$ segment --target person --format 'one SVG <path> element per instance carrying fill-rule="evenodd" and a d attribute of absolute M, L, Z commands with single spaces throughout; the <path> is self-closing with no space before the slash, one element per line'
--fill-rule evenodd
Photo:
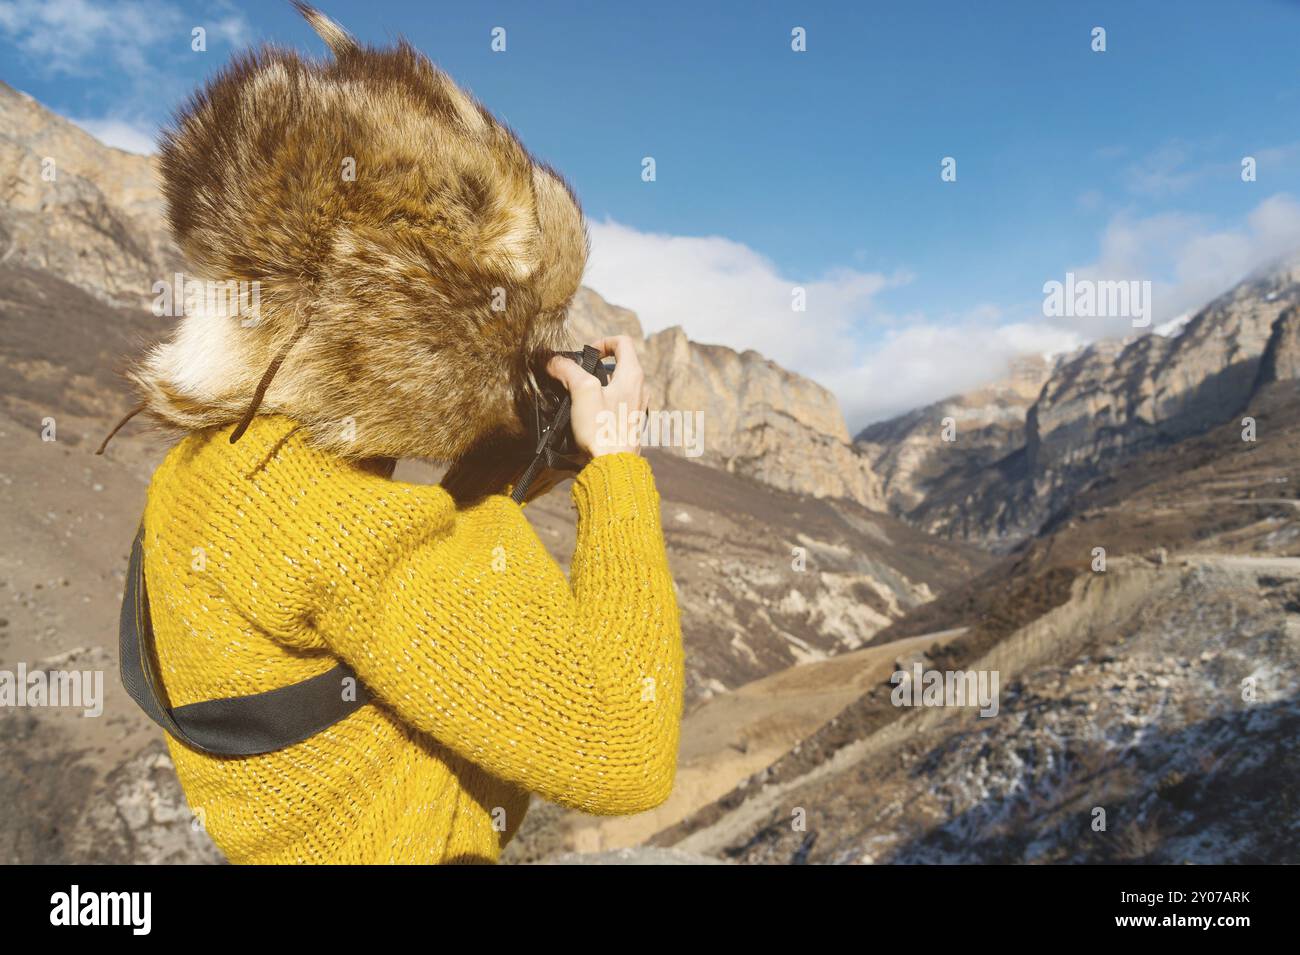
<path fill-rule="evenodd" d="M 316 62 L 274 46 L 239 56 L 188 103 L 164 137 L 160 165 L 174 239 L 201 280 L 258 289 L 256 313 L 229 315 L 209 298 L 187 309 L 171 339 L 155 347 L 130 373 L 149 418 L 180 437 L 150 480 L 141 541 L 160 679 L 171 707 L 281 688 L 347 664 L 371 700 L 320 732 L 285 748 L 251 757 L 213 756 L 166 737 L 188 804 L 229 861 L 240 863 L 493 863 L 520 826 L 532 795 L 594 815 L 637 813 L 661 804 L 673 787 L 683 692 L 683 649 L 654 478 L 632 428 L 601 425 L 645 409 L 644 380 L 631 339 L 616 336 L 593 344 L 617 363 L 606 388 L 557 350 L 587 256 L 586 228 L 573 193 L 554 170 L 532 158 L 512 133 L 404 41 L 385 49 L 363 46 L 316 10 L 301 8 L 334 55 Z M 569 389 L 574 441 L 590 457 L 571 485 L 578 529 L 568 580 L 508 493 L 527 460 L 526 414 L 547 374 Z M 454 462 L 442 486 L 395 481 L 393 463 L 406 456 Z"/>

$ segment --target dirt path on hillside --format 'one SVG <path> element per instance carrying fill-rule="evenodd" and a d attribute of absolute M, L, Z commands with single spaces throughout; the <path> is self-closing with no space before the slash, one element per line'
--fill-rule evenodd
<path fill-rule="evenodd" d="M 1005 686 L 1021 674 L 1043 666 L 1070 667 L 1085 646 L 1095 639 L 1108 640 L 1125 631 L 1141 627 L 1143 608 L 1163 600 L 1193 600 L 1177 596 L 1207 574 L 1221 587 L 1245 593 L 1256 591 L 1260 573 L 1292 580 L 1300 578 L 1300 557 L 1186 552 L 1171 559 L 1165 568 L 1134 558 L 1118 559 L 1107 574 L 1081 575 L 1075 583 L 1070 600 L 1012 634 L 968 668 L 999 671 Z M 831 758 L 800 777 L 760 789 L 715 821 L 673 845 L 684 851 L 716 855 L 739 843 L 793 797 L 789 794 L 823 784 L 871 759 L 882 760 L 908 738 L 921 737 L 943 723 L 968 718 L 968 713 L 931 707 L 909 712 L 884 728 L 837 751 Z"/>
<path fill-rule="evenodd" d="M 966 632 L 962 628 L 912 637 L 792 667 L 704 702 L 683 721 L 677 778 L 670 800 L 653 811 L 630 817 L 605 818 L 583 817 L 575 819 L 571 840 L 580 852 L 590 852 L 634 846 L 722 796 L 751 775 L 768 766 L 814 732 L 872 686 L 888 679 L 896 659 L 922 652 L 937 643 L 942 645 Z"/>

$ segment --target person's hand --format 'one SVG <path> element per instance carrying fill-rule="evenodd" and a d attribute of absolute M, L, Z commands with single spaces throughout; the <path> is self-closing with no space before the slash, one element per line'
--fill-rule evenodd
<path fill-rule="evenodd" d="M 608 385 L 602 387 L 598 379 L 584 371 L 580 365 L 566 356 L 555 355 L 547 365 L 547 372 L 566 387 L 571 396 L 571 424 L 576 444 L 593 457 L 623 452 L 638 453 L 642 426 L 647 405 L 643 373 L 630 336 L 621 335 L 602 339 L 593 345 L 603 356 L 614 355 L 616 366 Z"/>

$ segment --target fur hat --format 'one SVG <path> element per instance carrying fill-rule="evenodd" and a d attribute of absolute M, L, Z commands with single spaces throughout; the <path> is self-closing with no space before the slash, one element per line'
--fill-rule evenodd
<path fill-rule="evenodd" d="M 173 338 L 155 348 L 131 374 L 150 416 L 166 425 L 192 430 L 251 418 L 253 412 L 286 414 L 300 421 L 315 444 L 349 456 L 456 458 L 484 438 L 519 436 L 536 358 L 563 344 L 563 322 L 584 270 L 589 243 L 576 197 L 556 171 L 531 157 L 512 132 L 404 40 L 384 49 L 363 46 L 323 14 L 296 3 L 334 55 L 320 62 L 271 45 L 238 56 L 186 104 L 163 136 L 161 166 L 170 225 L 196 280 L 256 282 L 258 309 L 254 318 L 188 308 Z"/>

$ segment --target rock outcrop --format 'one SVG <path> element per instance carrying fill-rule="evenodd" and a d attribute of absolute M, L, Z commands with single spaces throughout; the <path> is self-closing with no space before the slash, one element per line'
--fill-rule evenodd
<path fill-rule="evenodd" d="M 1024 445 L 1026 415 L 1051 373 L 1056 362 L 1043 356 L 1029 355 L 1013 361 L 1007 377 L 984 387 L 869 426 L 857 435 L 854 444 L 866 454 L 880 478 L 888 505 L 896 513 L 907 513 L 920 505 L 935 490 L 970 477 Z M 950 425 L 953 441 L 944 440 L 945 427 Z"/>
<path fill-rule="evenodd" d="M 45 108 L 30 97 L 0 82 L 0 261 L 42 269 L 112 305 L 141 306 L 151 299 L 153 282 L 172 281 L 172 274 L 180 269 L 180 259 L 165 226 L 163 201 L 156 182 L 154 159 L 111 148 Z"/>
<path fill-rule="evenodd" d="M 1256 391 L 1271 385 L 1300 379 L 1300 308 L 1293 307 L 1282 313 L 1274 323 L 1268 344 L 1260 363 L 1259 373 L 1255 386 Z"/>
<path fill-rule="evenodd" d="M 1243 408 L 1253 393 L 1261 359 L 1280 313 L 1300 301 L 1300 265 L 1298 261 L 1247 280 L 1199 311 L 1176 337 L 1147 335 L 1130 342 L 1100 342 L 1059 368 L 1027 416 L 1026 452 L 1032 493 L 1041 506 L 1029 509 L 1031 520 L 1047 514 L 1085 483 L 1146 449 L 1175 441 L 1217 425 Z"/>
<path fill-rule="evenodd" d="M 1291 260 L 1257 273 L 1206 306 L 1170 336 L 1150 334 L 1131 339 L 1099 341 L 1057 360 L 1036 399 L 1026 408 L 1022 430 L 1006 426 L 1001 447 L 987 439 L 988 430 L 960 428 L 950 450 L 940 450 L 938 426 L 930 409 L 874 426 L 858 438 L 885 478 L 887 495 L 894 510 L 923 530 L 1003 549 L 1024 539 L 1081 489 L 1144 452 L 1202 432 L 1225 421 L 1244 408 L 1262 381 L 1294 377 L 1297 360 L 1293 312 L 1300 301 L 1300 260 Z M 918 440 L 917 420 L 925 425 Z"/>
<path fill-rule="evenodd" d="M 567 324 L 571 347 L 575 349 L 604 337 L 616 335 L 627 335 L 639 344 L 645 342 L 642 327 L 635 313 L 629 309 L 608 303 L 599 294 L 584 286 L 579 289 L 570 308 Z"/>
<path fill-rule="evenodd" d="M 873 508 L 884 508 L 880 486 L 867 458 L 852 447 L 836 397 L 815 382 L 781 368 L 752 350 L 739 353 L 727 347 L 694 343 L 677 326 L 652 335 L 645 344 L 646 365 L 654 382 L 651 407 L 700 416 L 704 436 L 702 461 L 782 489 L 819 497 L 844 497 Z M 685 454 L 691 449 L 672 449 Z"/>
<path fill-rule="evenodd" d="M 678 326 L 645 337 L 634 313 L 606 302 L 586 287 L 580 291 L 570 315 L 569 331 L 574 345 L 610 334 L 627 334 L 635 339 L 648 380 L 653 444 L 664 450 L 785 490 L 821 498 L 847 498 L 874 510 L 885 507 L 880 484 L 866 455 L 852 445 L 837 398 L 817 383 L 784 369 L 752 350 L 737 352 L 729 347 L 692 342 Z"/>

